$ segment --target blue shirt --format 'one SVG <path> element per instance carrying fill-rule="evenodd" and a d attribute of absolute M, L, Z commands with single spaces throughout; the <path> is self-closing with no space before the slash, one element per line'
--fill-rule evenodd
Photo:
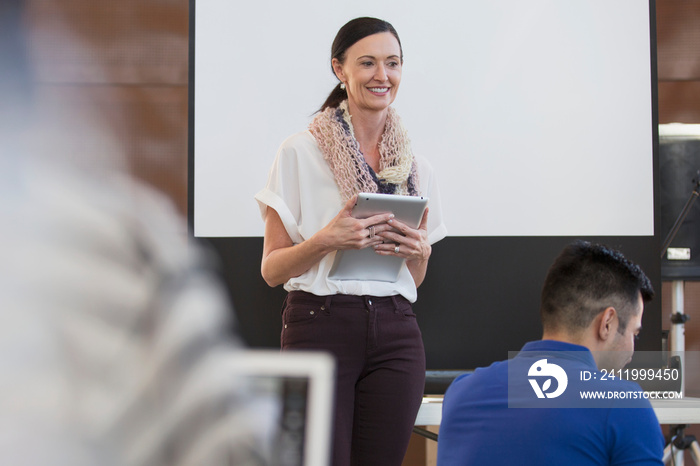
<path fill-rule="evenodd" d="M 639 386 L 631 382 L 601 377 L 591 353 L 587 348 L 563 342 L 543 340 L 527 343 L 516 357 L 509 361 L 502 361 L 457 378 L 446 391 L 438 443 L 438 466 L 493 465 L 662 465 L 664 440 L 658 421 L 649 401 L 642 396 Z M 614 399 L 581 400 L 583 391 L 591 393 L 617 394 Z"/>

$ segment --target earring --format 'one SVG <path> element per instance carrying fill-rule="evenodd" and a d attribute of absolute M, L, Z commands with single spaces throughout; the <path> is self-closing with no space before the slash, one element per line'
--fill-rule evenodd
<path fill-rule="evenodd" d="M 345 90 L 346 88 L 346 86 L 344 82 L 341 82 L 340 84 L 340 88 L 341 90 Z"/>

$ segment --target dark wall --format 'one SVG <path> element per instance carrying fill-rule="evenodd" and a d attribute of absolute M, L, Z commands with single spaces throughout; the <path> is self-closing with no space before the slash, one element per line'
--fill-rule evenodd
<path fill-rule="evenodd" d="M 419 289 L 419 297 L 415 306 L 426 349 L 428 369 L 469 369 L 507 358 L 509 351 L 517 351 L 527 341 L 540 338 L 539 303 L 540 288 L 549 265 L 564 246 L 574 238 L 550 237 L 513 237 L 481 238 L 449 237 L 434 245 L 426 280 Z M 211 238 L 206 239 L 220 255 L 224 278 L 229 286 L 242 333 L 250 346 L 278 348 L 281 325 L 280 311 L 285 294 L 281 287 L 269 288 L 261 278 L 262 238 Z M 618 249 L 646 271 L 659 293 L 661 289 L 660 260 L 654 238 L 644 237 L 586 238 Z M 643 323 L 644 329 L 636 349 L 661 350 L 661 301 L 656 299 L 646 307 Z"/>

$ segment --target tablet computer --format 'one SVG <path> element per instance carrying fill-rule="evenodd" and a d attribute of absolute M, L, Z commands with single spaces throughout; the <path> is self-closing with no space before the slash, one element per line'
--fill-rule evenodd
<path fill-rule="evenodd" d="M 358 250 L 343 250 L 337 251 L 329 275 L 329 279 L 340 280 L 369 280 L 395 282 L 405 259 L 393 256 L 384 256 L 377 254 L 372 247 Z M 396 219 L 414 228 L 418 227 L 427 206 L 428 198 L 420 196 L 410 196 L 370 193 L 360 193 L 352 213 L 354 218 L 365 218 L 382 213 L 393 213 Z"/>

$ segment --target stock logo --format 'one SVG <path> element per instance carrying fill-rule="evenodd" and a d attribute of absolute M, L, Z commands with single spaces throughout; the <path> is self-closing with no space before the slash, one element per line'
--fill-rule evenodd
<path fill-rule="evenodd" d="M 528 377 L 535 377 L 528 379 L 538 398 L 555 398 L 561 395 L 565 390 L 568 384 L 568 378 L 566 372 L 559 366 L 553 363 L 548 363 L 546 359 L 542 359 L 535 362 L 530 368 L 528 372 Z M 551 392 L 547 392 L 552 388 L 552 379 L 555 379 L 557 383 L 556 389 Z M 544 379 L 541 386 L 538 379 Z"/>

